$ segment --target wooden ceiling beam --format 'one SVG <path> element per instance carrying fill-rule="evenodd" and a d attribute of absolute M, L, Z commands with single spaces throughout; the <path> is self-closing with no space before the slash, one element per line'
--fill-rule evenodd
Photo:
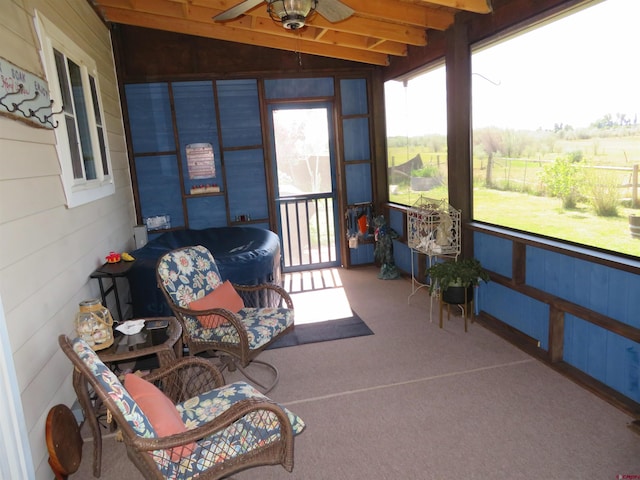
<path fill-rule="evenodd" d="M 455 9 L 484 14 L 492 12 L 491 0 L 418 0 L 422 3 L 427 4 L 436 4 Z"/>
<path fill-rule="evenodd" d="M 389 64 L 388 55 L 366 50 L 355 49 L 336 45 L 328 45 L 303 39 L 296 36 L 290 38 L 255 32 L 228 27 L 222 27 L 213 23 L 209 24 L 182 19 L 157 16 L 124 9 L 105 7 L 104 10 L 110 21 L 117 23 L 180 33 L 234 42 L 316 55 L 370 64 L 385 66 Z"/>
<path fill-rule="evenodd" d="M 357 12 L 357 15 L 371 18 L 384 19 L 388 21 L 420 27 L 425 29 L 430 28 L 443 31 L 453 24 L 454 18 L 454 12 L 440 8 L 433 8 L 426 5 L 402 2 L 397 0 L 379 0 L 375 1 L 367 0 L 344 0 L 344 3 L 348 5 Z"/>
<path fill-rule="evenodd" d="M 390 41 L 382 39 L 356 35 L 346 32 L 341 32 L 325 28 L 320 28 L 313 25 L 306 26 L 307 28 L 292 32 L 283 28 L 269 19 L 250 16 L 246 16 L 233 23 L 235 28 L 241 29 L 290 38 L 293 36 L 310 41 L 314 41 L 329 45 L 338 45 L 344 47 L 366 50 L 371 50 L 391 55 L 400 56 L 405 56 L 407 52 L 407 45 L 403 43 Z M 377 48 L 371 48 L 372 43 L 379 45 Z"/>
<path fill-rule="evenodd" d="M 310 26 L 368 37 L 373 37 L 388 41 L 418 46 L 426 46 L 426 34 L 424 29 L 418 27 L 374 20 L 355 16 L 341 22 L 333 23 L 329 22 L 319 14 L 315 14 L 309 23 Z M 137 0 L 134 13 L 154 14 L 184 19 L 183 11 L 181 5 L 172 0 Z M 254 15 L 244 15 L 235 20 L 222 23 L 213 22 L 212 18 L 223 11 L 194 4 L 188 7 L 188 19 L 198 22 L 210 23 L 219 26 L 241 28 L 246 18 Z M 107 10 L 111 8 L 129 10 L 128 1 L 124 0 L 100 0 L 101 10 L 108 21 L 113 21 Z M 266 19 L 273 23 L 265 9 L 255 9 L 255 16 Z M 291 31 L 279 27 L 284 34 L 291 35 Z"/>

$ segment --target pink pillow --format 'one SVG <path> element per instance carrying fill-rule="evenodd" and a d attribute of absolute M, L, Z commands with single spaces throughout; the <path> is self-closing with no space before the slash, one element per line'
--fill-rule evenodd
<path fill-rule="evenodd" d="M 227 280 L 220 285 L 207 295 L 189 304 L 190 309 L 199 311 L 204 310 L 208 310 L 216 308 L 223 308 L 237 314 L 244 306 L 244 302 L 231 283 Z M 227 319 L 219 315 L 202 315 L 197 317 L 204 328 L 215 328 L 228 321 Z"/>
<path fill-rule="evenodd" d="M 125 374 L 124 387 L 129 393 L 141 409 L 160 438 L 188 431 L 176 407 L 166 395 L 153 384 L 134 374 Z M 171 449 L 171 460 L 178 463 L 182 457 L 188 456 L 194 451 L 197 446 L 195 442 L 187 445 Z"/>

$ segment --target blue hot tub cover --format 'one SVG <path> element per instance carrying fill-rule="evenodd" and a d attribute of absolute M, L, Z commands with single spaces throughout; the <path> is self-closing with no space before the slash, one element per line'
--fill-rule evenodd
<path fill-rule="evenodd" d="M 168 316 L 172 313 L 157 285 L 155 272 L 158 259 L 166 253 L 177 248 L 194 245 L 203 245 L 212 253 L 220 272 L 222 279 L 240 285 L 256 285 L 264 283 L 280 284 L 280 238 L 273 232 L 262 228 L 238 226 L 212 228 L 197 230 L 188 229 L 167 232 L 150 241 L 143 247 L 132 252 L 135 262 L 129 271 L 127 276 L 130 286 L 134 318 L 154 316 Z"/>

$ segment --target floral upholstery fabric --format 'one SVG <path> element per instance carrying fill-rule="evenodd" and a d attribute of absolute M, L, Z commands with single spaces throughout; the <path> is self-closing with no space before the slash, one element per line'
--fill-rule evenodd
<path fill-rule="evenodd" d="M 176 305 L 187 309 L 190 303 L 205 296 L 222 283 L 219 272 L 214 259 L 209 250 L 202 246 L 192 246 L 168 253 L 162 257 L 158 265 L 158 270 L 163 286 Z M 285 308 L 243 308 L 237 314 L 241 319 L 247 331 L 249 340 L 249 348 L 253 350 L 259 348 L 274 338 L 291 325 L 294 320 L 293 311 Z M 184 315 L 184 323 L 189 335 L 196 340 L 227 343 L 239 343 L 239 337 L 235 328 L 230 324 L 226 323 L 215 328 L 204 328 L 198 319 L 194 316 Z"/>
<path fill-rule="evenodd" d="M 85 341 L 80 338 L 76 338 L 72 343 L 74 351 L 83 362 L 87 365 L 103 388 L 115 402 L 127 421 L 139 436 L 147 438 L 154 438 L 157 436 L 155 431 L 145 415 L 137 404 L 125 389 L 115 374 L 103 363 L 95 352 Z"/>
<path fill-rule="evenodd" d="M 168 454 L 164 451 L 156 451 L 156 461 L 165 478 L 188 480 L 196 477 L 216 464 L 266 445 L 278 439 L 280 434 L 280 429 L 277 418 L 273 412 L 259 410 L 251 413 L 235 422 L 221 432 L 198 442 L 198 447 L 190 457 L 184 457 L 180 463 L 171 462 Z M 266 397 L 246 382 L 236 382 L 187 400 L 177 406 L 188 429 L 192 429 L 213 420 L 239 401 L 253 398 L 266 399 Z M 295 435 L 301 433 L 305 427 L 303 420 L 282 406 L 287 415 Z"/>

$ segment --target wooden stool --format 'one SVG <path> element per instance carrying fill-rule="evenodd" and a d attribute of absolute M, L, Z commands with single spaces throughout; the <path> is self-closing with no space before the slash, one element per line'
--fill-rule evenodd
<path fill-rule="evenodd" d="M 66 480 L 68 476 L 76 472 L 79 468 L 82 456 L 82 446 L 83 442 L 78 424 L 74 414 L 67 406 L 60 404 L 53 407 L 49 412 L 46 421 L 46 441 L 49 454 L 49 463 L 55 475 L 56 480 Z"/>

